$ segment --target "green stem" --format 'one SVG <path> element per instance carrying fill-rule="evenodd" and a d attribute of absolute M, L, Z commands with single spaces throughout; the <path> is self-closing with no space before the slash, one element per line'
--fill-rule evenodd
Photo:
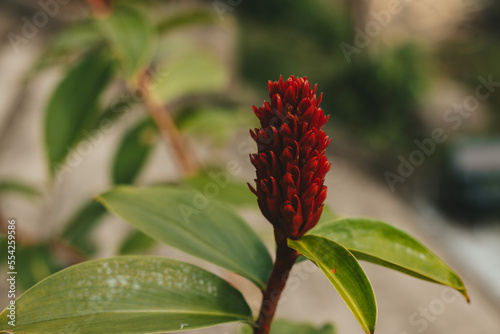
<path fill-rule="evenodd" d="M 284 288 L 290 272 L 299 254 L 298 252 L 292 249 L 287 246 L 287 239 L 282 235 L 280 231 L 275 230 L 275 237 L 277 245 L 276 256 L 276 260 L 266 289 L 264 292 L 263 299 L 257 322 L 258 327 L 254 329 L 254 334 L 269 334 L 280 296 Z"/>

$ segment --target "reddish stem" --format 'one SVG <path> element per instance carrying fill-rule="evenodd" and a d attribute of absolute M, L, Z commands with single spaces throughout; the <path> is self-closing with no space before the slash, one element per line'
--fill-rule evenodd
<path fill-rule="evenodd" d="M 150 77 L 146 70 L 140 74 L 138 88 L 142 96 L 144 104 L 149 111 L 152 118 L 159 128 L 160 132 L 166 143 L 171 145 L 180 165 L 180 171 L 186 176 L 190 176 L 195 174 L 198 168 L 197 164 L 194 161 L 194 156 L 188 153 L 182 139 L 182 137 L 177 128 L 171 115 L 165 107 L 150 94 L 151 88 L 149 84 Z"/>
<path fill-rule="evenodd" d="M 93 13 L 97 16 L 104 17 L 111 14 L 113 9 L 113 1 L 111 0 L 86 0 L 89 5 Z"/>
<path fill-rule="evenodd" d="M 287 239 L 277 230 L 275 230 L 275 236 L 277 244 L 276 259 L 268 284 L 263 296 L 263 299 L 257 322 L 258 327 L 254 329 L 254 334 L 270 334 L 271 325 L 278 303 L 280 297 L 287 281 L 290 271 L 299 255 L 299 253 L 287 246 Z"/>

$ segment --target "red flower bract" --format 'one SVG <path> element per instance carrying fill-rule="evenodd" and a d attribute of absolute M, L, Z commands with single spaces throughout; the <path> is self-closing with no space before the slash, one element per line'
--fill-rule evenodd
<path fill-rule="evenodd" d="M 284 84 L 281 76 L 278 82 L 268 82 L 270 103 L 266 101 L 261 108 L 252 107 L 261 124 L 261 128 L 249 132 L 258 145 L 258 153 L 249 156 L 256 169 L 256 189 L 250 186 L 253 193 L 257 195 L 259 206 L 263 214 L 273 225 L 275 229 L 279 229 L 286 238 L 298 239 L 317 224 L 320 217 L 327 191 L 324 181 L 325 176 L 331 166 L 325 156 L 325 149 L 331 141 L 322 129 L 328 118 L 319 106 L 323 95 L 316 97 L 316 85 L 312 90 L 306 77 L 298 78 L 291 76 Z"/>

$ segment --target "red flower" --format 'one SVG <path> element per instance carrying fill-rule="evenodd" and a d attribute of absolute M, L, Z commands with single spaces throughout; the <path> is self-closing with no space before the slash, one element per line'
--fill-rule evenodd
<path fill-rule="evenodd" d="M 330 164 L 324 154 L 330 140 L 322 129 L 328 118 L 319 106 L 322 98 L 322 94 L 316 99 L 316 85 L 312 90 L 306 77 L 302 78 L 290 77 L 284 84 L 281 75 L 279 81 L 268 83 L 271 104 L 265 101 L 263 107 L 253 109 L 260 121 L 262 129 L 249 130 L 258 147 L 258 153 L 249 156 L 256 169 L 256 189 L 249 185 L 253 193 L 257 195 L 259 207 L 266 218 L 288 238 L 298 239 L 316 225 L 321 215 L 327 191 L 324 181 L 325 176 L 330 168 Z"/>

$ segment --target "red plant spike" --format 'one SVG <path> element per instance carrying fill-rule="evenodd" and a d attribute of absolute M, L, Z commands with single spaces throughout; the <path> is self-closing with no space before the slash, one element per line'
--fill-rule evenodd
<path fill-rule="evenodd" d="M 302 78 L 290 77 L 285 83 L 280 75 L 279 82 L 268 82 L 270 104 L 266 100 L 261 108 L 252 107 L 262 126 L 249 132 L 258 145 L 258 154 L 250 154 L 250 159 L 256 170 L 256 189 L 249 184 L 250 189 L 257 196 L 260 209 L 264 216 L 286 237 L 297 240 L 316 225 L 321 215 L 327 192 L 324 182 L 325 176 L 331 167 L 325 155 L 325 150 L 331 141 L 322 129 L 329 118 L 319 106 L 323 95 L 316 97 L 316 85 L 312 90 L 306 77 Z"/>

